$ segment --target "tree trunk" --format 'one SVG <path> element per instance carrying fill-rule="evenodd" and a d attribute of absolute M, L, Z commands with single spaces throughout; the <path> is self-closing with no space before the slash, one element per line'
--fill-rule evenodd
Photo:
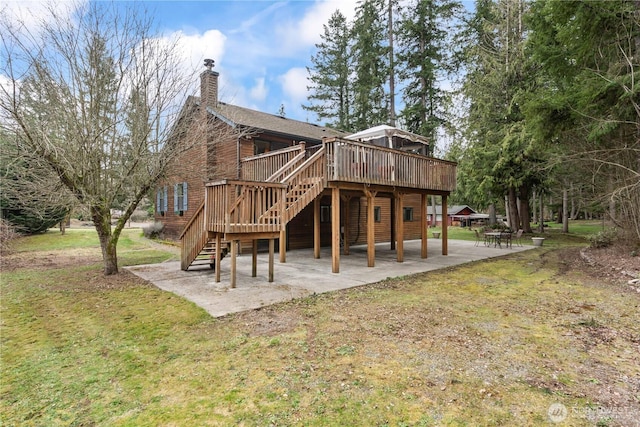
<path fill-rule="evenodd" d="M 520 228 L 526 233 L 532 233 L 530 222 L 531 224 L 531 210 L 529 202 L 530 188 L 526 185 L 522 185 L 519 190 L 520 206 Z"/>
<path fill-rule="evenodd" d="M 107 275 L 118 274 L 117 251 L 117 246 L 118 234 L 112 234 L 111 225 L 111 216 L 109 208 L 91 207 L 93 222 L 99 237 L 104 265 L 104 274 Z"/>
<path fill-rule="evenodd" d="M 489 225 L 493 225 L 496 224 L 497 220 L 496 215 L 496 208 L 494 203 L 493 203 L 489 205 Z"/>
<path fill-rule="evenodd" d="M 388 0 L 388 32 L 390 73 L 389 76 L 389 98 L 390 102 L 389 113 L 389 122 L 390 126 L 394 127 L 396 126 L 395 107 L 395 70 L 394 59 L 393 28 L 393 0 Z"/>
<path fill-rule="evenodd" d="M 539 232 L 542 233 L 544 232 L 544 210 L 543 195 L 541 192 L 540 196 L 539 211 Z"/>
<path fill-rule="evenodd" d="M 568 205 L 568 191 L 565 187 L 563 190 L 562 217 L 562 222 L 563 226 L 562 231 L 564 233 L 568 233 L 569 231 L 569 226 Z"/>
<path fill-rule="evenodd" d="M 432 223 L 432 227 L 436 227 L 437 225 L 437 221 L 436 202 L 436 196 L 434 195 L 431 196 L 432 206 L 432 219 L 433 219 Z"/>
<path fill-rule="evenodd" d="M 510 187 L 508 191 L 509 217 L 508 216 L 509 227 L 513 230 L 517 230 L 520 228 L 520 224 L 518 212 L 516 191 L 516 187 Z"/>

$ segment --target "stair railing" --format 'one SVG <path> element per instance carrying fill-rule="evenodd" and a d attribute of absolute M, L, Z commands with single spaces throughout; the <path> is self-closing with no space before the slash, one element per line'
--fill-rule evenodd
<path fill-rule="evenodd" d="M 200 252 L 205 246 L 208 240 L 207 231 L 205 225 L 205 203 L 203 201 L 183 230 L 182 234 L 180 235 L 181 245 L 181 269 L 186 270 L 196 258 Z"/>

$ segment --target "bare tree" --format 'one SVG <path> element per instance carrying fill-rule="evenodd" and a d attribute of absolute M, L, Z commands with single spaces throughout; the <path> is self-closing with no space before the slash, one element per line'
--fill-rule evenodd
<path fill-rule="evenodd" d="M 195 71 L 186 74 L 176 65 L 180 63 L 178 40 L 168 41 L 153 34 L 153 21 L 140 6 L 120 3 L 89 2 L 74 4 L 74 13 L 69 16 L 60 13 L 52 6 L 48 8 L 48 15 L 36 29 L 31 29 L 22 21 L 4 11 L 0 17 L 0 37 L 1 41 L 0 70 L 7 82 L 0 85 L 0 125 L 40 161 L 90 214 L 100 240 L 106 275 L 118 273 L 116 248 L 121 231 L 139 203 L 162 177 L 169 162 L 187 148 L 176 126 L 186 121 L 177 119 L 191 86 L 195 81 Z M 125 208 L 113 228 L 110 208 L 116 203 Z M 193 141 L 207 140 L 195 137 Z"/>

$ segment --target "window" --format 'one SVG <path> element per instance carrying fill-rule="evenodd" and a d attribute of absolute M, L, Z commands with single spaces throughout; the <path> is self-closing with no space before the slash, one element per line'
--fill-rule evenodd
<path fill-rule="evenodd" d="M 254 139 L 254 154 L 256 155 L 289 147 L 289 144 L 279 142 L 263 140 L 258 139 Z"/>
<path fill-rule="evenodd" d="M 168 192 L 167 186 L 165 186 L 158 189 L 156 195 L 156 212 L 163 216 L 164 216 L 165 212 L 167 212 L 167 190 Z"/>
<path fill-rule="evenodd" d="M 188 204 L 187 191 L 187 181 L 182 183 L 176 184 L 174 186 L 174 212 L 178 215 L 182 216 L 185 211 L 187 211 Z"/>
<path fill-rule="evenodd" d="M 381 222 L 381 207 L 377 206 L 375 207 L 374 208 L 374 222 Z"/>
<path fill-rule="evenodd" d="M 413 207 L 404 207 L 403 210 L 403 220 L 408 222 L 413 221 Z"/>
<path fill-rule="evenodd" d="M 331 222 L 331 207 L 329 206 L 321 206 L 320 209 L 320 222 L 323 223 L 327 223 Z"/>

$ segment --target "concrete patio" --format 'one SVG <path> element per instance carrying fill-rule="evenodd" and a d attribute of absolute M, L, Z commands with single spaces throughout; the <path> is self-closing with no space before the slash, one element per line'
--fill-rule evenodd
<path fill-rule="evenodd" d="M 532 249 L 532 246 L 501 248 L 481 245 L 477 246 L 471 241 L 449 240 L 447 257 L 441 254 L 441 240 L 429 238 L 428 243 L 428 259 L 420 258 L 420 240 L 404 241 L 404 263 L 396 262 L 396 252 L 389 249 L 389 243 L 376 244 L 375 267 L 367 267 L 366 246 L 350 246 L 350 255 L 340 255 L 340 274 L 332 273 L 330 248 L 323 248 L 320 259 L 314 259 L 312 249 L 288 251 L 286 263 L 279 263 L 276 256 L 274 282 L 268 283 L 268 253 L 258 253 L 258 268 L 257 277 L 251 277 L 251 254 L 239 255 L 237 259 L 237 288 L 230 288 L 229 259 L 222 260 L 221 281 L 216 284 L 214 271 L 206 266 L 192 267 L 187 271 L 181 271 L 179 261 L 129 267 L 128 270 L 164 290 L 175 293 L 193 302 L 215 317 L 258 308 L 277 303 L 311 295 L 375 283 L 385 279 L 434 270 L 484 259 L 507 255 L 515 252 Z"/>

